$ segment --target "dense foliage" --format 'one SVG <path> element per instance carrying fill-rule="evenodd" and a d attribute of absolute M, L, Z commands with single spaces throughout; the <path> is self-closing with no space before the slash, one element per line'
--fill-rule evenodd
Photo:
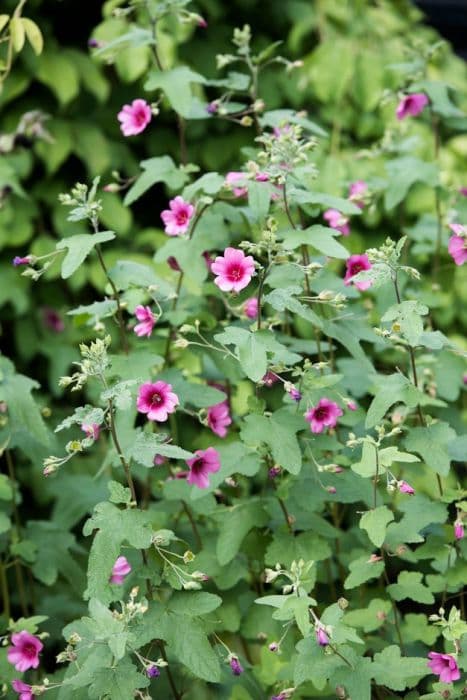
<path fill-rule="evenodd" d="M 464 590 L 467 570 L 464 530 L 467 502 L 462 480 L 466 454 L 467 198 L 467 69 L 408 1 L 292 1 L 150 0 L 57 3 L 4 1 L 0 18 L 0 464 L 0 583 L 1 597 L 0 696 L 28 700 L 42 694 L 59 700 L 151 698 L 248 700 L 306 698 L 433 700 L 466 696 L 467 648 Z"/>

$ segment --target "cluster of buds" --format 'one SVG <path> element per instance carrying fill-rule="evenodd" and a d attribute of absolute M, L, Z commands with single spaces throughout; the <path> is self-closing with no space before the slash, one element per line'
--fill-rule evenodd
<path fill-rule="evenodd" d="M 311 300 L 320 303 L 324 303 L 329 304 L 335 308 L 340 310 L 346 307 L 347 298 L 344 294 L 340 293 L 336 293 L 330 290 L 322 290 L 316 297 L 312 297 Z M 307 266 L 308 268 L 312 267 L 315 271 L 315 265 L 313 263 Z"/>
<path fill-rule="evenodd" d="M 111 342 L 111 337 L 108 335 L 102 339 L 98 338 L 89 345 L 83 343 L 79 346 L 81 355 L 83 359 L 82 361 L 73 363 L 79 367 L 79 371 L 70 376 L 62 376 L 59 381 L 59 386 L 64 387 L 72 386 L 72 391 L 80 390 L 86 383 L 89 377 L 102 377 L 110 365 L 110 360 L 108 356 L 107 350 Z"/>
<path fill-rule="evenodd" d="M 91 188 L 82 183 L 77 183 L 72 189 L 70 193 L 64 193 L 59 195 L 59 200 L 62 205 L 72 208 L 68 216 L 68 220 L 74 222 L 88 219 L 93 224 L 97 223 L 98 216 L 102 208 L 101 200 L 96 198 L 97 190 L 99 184 L 100 178 L 96 177 Z"/>
<path fill-rule="evenodd" d="M 140 601 L 136 600 L 139 593 L 139 587 L 135 586 L 130 590 L 128 602 L 121 602 L 121 611 L 113 610 L 111 615 L 116 619 L 128 623 L 135 618 L 145 614 L 148 610 L 148 603 L 147 599 L 143 597 Z"/>
<path fill-rule="evenodd" d="M 262 145 L 262 150 L 258 152 L 257 160 L 261 169 L 267 172 L 269 179 L 279 185 L 283 185 L 289 172 L 298 166 L 308 162 L 310 152 L 316 147 L 317 141 L 313 138 L 304 138 L 302 126 L 293 124 L 288 124 L 281 128 L 275 129 L 273 133 L 265 133 L 255 139 Z"/>
<path fill-rule="evenodd" d="M 300 591 L 305 591 L 304 585 L 305 580 L 315 562 L 311 560 L 306 562 L 302 559 L 296 561 L 295 559 L 291 564 L 290 569 L 283 569 L 279 563 L 276 564 L 274 569 L 265 568 L 265 580 L 268 584 L 274 582 L 279 576 L 283 576 L 291 582 L 282 586 L 282 592 L 285 596 L 291 593 L 298 595 Z"/>
<path fill-rule="evenodd" d="M 438 614 L 433 614 L 427 619 L 435 625 L 442 628 L 442 635 L 447 640 L 453 642 L 457 653 L 460 652 L 460 640 L 467 632 L 467 623 L 462 618 L 461 612 L 457 609 L 456 605 L 450 608 L 448 617 L 446 619 L 446 610 L 442 607 L 439 609 Z"/>

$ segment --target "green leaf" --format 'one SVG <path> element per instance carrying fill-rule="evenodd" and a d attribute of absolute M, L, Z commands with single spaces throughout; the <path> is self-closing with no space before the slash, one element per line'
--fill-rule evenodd
<path fill-rule="evenodd" d="M 317 314 L 298 300 L 294 295 L 303 294 L 302 288 L 294 286 L 293 287 L 279 288 L 275 289 L 263 297 L 265 302 L 269 304 L 278 311 L 283 312 L 287 309 L 308 321 L 318 328 L 322 326 L 321 320 Z"/>
<path fill-rule="evenodd" d="M 448 444 L 456 438 L 456 432 L 445 422 L 438 422 L 429 426 L 413 428 L 405 438 L 404 443 L 407 449 L 418 453 L 426 464 L 440 475 L 445 476 L 449 474 L 451 458 L 449 454 Z"/>
<path fill-rule="evenodd" d="M 204 84 L 206 79 L 200 74 L 195 72 L 186 66 L 180 66 L 173 69 L 164 71 L 155 70 L 150 72 L 149 76 L 144 86 L 145 90 L 150 91 L 161 89 L 164 93 L 174 110 L 184 117 L 189 118 L 190 116 L 193 98 L 191 87 L 191 83 Z"/>
<path fill-rule="evenodd" d="M 220 526 L 219 535 L 216 548 L 216 555 L 220 565 L 224 566 L 230 562 L 236 555 L 244 538 L 253 527 L 262 527 L 268 520 L 268 516 L 263 508 L 259 499 L 253 498 L 247 502 L 236 505 L 230 508 L 222 514 L 222 521 Z"/>
<path fill-rule="evenodd" d="M 20 19 L 25 31 L 26 36 L 34 51 L 35 55 L 40 55 L 42 52 L 44 43 L 42 34 L 40 29 L 37 24 L 30 19 L 24 17 Z"/>
<path fill-rule="evenodd" d="M 350 572 L 345 580 L 344 587 L 346 590 L 354 588 L 369 580 L 380 576 L 384 569 L 384 562 L 380 561 L 374 562 L 369 562 L 370 555 L 366 555 L 353 561 L 349 565 Z"/>
<path fill-rule="evenodd" d="M 401 303 L 391 306 L 381 318 L 382 322 L 397 322 L 400 326 L 400 332 L 410 345 L 414 347 L 418 344 L 420 337 L 423 332 L 423 321 L 422 317 L 429 313 L 428 307 L 417 301 L 405 301 Z"/>
<path fill-rule="evenodd" d="M 206 489 L 200 489 L 193 485 L 191 493 L 191 500 L 195 501 L 205 497 L 206 494 L 215 491 L 222 483 L 227 478 L 235 474 L 242 474 L 250 477 L 255 475 L 261 469 L 261 461 L 259 456 L 256 451 L 249 450 L 243 443 L 238 441 L 227 444 L 217 445 L 216 447 L 220 456 L 221 469 L 216 473 L 210 475 L 210 486 Z"/>
<path fill-rule="evenodd" d="M 386 163 L 386 169 L 390 178 L 388 187 L 385 193 L 385 207 L 387 211 L 391 210 L 402 201 L 407 195 L 410 189 L 415 183 L 421 182 L 431 187 L 438 186 L 439 174 L 438 166 L 433 163 L 428 163 L 412 156 L 403 156 Z"/>
<path fill-rule="evenodd" d="M 364 633 L 372 632 L 386 624 L 386 618 L 391 609 L 391 604 L 388 600 L 384 600 L 379 598 L 371 599 L 370 604 L 366 607 L 346 612 L 345 619 L 346 623 L 352 626 L 363 628 Z"/>
<path fill-rule="evenodd" d="M 168 609 L 172 612 L 182 615 L 191 617 L 202 616 L 207 614 L 217 609 L 223 603 L 222 598 L 217 595 L 205 592 L 184 592 L 174 594 L 168 603 Z"/>
<path fill-rule="evenodd" d="M 145 160 L 140 163 L 143 172 L 137 179 L 127 193 L 123 202 L 125 206 L 129 206 L 138 199 L 154 185 L 159 182 L 164 182 L 171 190 L 178 190 L 184 185 L 188 178 L 188 175 L 177 167 L 171 157 L 164 155 L 165 156 L 155 157 Z"/>
<path fill-rule="evenodd" d="M 271 185 L 267 182 L 262 182 L 251 180 L 247 182 L 248 196 L 248 204 L 254 215 L 257 220 L 262 221 L 268 214 L 270 205 L 272 190 Z"/>
<path fill-rule="evenodd" d="M 316 224 L 305 229 L 293 230 L 282 233 L 284 240 L 283 245 L 286 250 L 293 250 L 302 245 L 310 245 L 321 253 L 327 256 L 339 259 L 347 259 L 349 256 L 349 252 L 345 247 L 335 240 L 335 237 L 339 235 L 338 231 L 322 225 Z"/>
<path fill-rule="evenodd" d="M 241 434 L 242 439 L 246 444 L 257 445 L 264 443 L 270 447 L 274 461 L 292 474 L 298 474 L 302 464 L 302 457 L 300 448 L 295 433 L 306 427 L 302 418 L 291 413 L 286 409 L 281 409 L 269 417 L 255 414 L 245 416 Z"/>
<path fill-rule="evenodd" d="M 295 537 L 285 532 L 276 532 L 272 541 L 267 548 L 265 555 L 265 562 L 269 565 L 274 567 L 277 562 L 286 567 L 290 567 L 293 561 L 298 561 L 302 559 L 305 561 L 323 561 L 327 559 L 331 556 L 331 550 L 329 544 L 324 538 L 313 532 L 304 532 Z"/>
<path fill-rule="evenodd" d="M 361 215 L 361 210 L 354 204 L 350 200 L 319 192 L 312 192 L 292 187 L 288 191 L 291 200 L 298 203 L 303 204 L 318 205 L 322 208 L 334 208 L 338 210 L 343 214 L 350 215 Z"/>
<path fill-rule="evenodd" d="M 387 506 L 383 505 L 367 512 L 363 514 L 360 520 L 360 527 L 367 531 L 370 540 L 377 548 L 381 547 L 384 541 L 388 523 L 394 520 L 394 516 Z"/>
<path fill-rule="evenodd" d="M 447 510 L 446 505 L 440 502 L 431 500 L 426 496 L 422 494 L 417 494 L 409 499 L 405 499 L 398 505 L 398 509 L 404 513 L 403 518 L 398 522 L 389 524 L 386 540 L 388 546 L 395 547 L 402 542 L 406 543 L 417 542 L 422 542 L 425 540 L 419 533 L 429 525 L 436 523 L 445 523 L 447 516 Z"/>
<path fill-rule="evenodd" d="M 8 476 L 4 475 L 5 474 L 0 474 L 0 500 L 4 500 L 9 501 L 13 498 L 13 489 Z"/>
<path fill-rule="evenodd" d="M 212 683 L 220 682 L 220 666 L 218 658 L 210 644 L 202 625 L 198 622 L 186 616 L 168 615 L 169 623 L 166 628 L 166 637 L 169 647 L 176 657 L 180 661 L 197 677 Z"/>
<path fill-rule="evenodd" d="M 378 685 L 386 686 L 391 689 L 397 691 L 402 691 L 409 687 L 415 686 L 419 680 L 430 673 L 427 664 L 426 658 L 422 658 L 411 656 L 409 658 L 401 657 L 401 652 L 399 647 L 395 645 L 387 646 L 381 653 L 375 654 L 372 666 L 372 675 Z"/>
<path fill-rule="evenodd" d="M 64 105 L 68 103 L 78 95 L 79 89 L 79 84 L 78 73 L 72 62 L 62 52 L 47 50 L 41 56 L 36 75 L 38 80 L 48 86 L 56 96 L 61 104 Z"/>
<path fill-rule="evenodd" d="M 129 456 L 137 462 L 148 468 L 154 467 L 154 458 L 156 454 L 175 459 L 189 459 L 194 456 L 192 452 L 185 450 L 178 446 L 163 441 L 161 436 L 153 433 L 149 433 L 141 431 L 137 433 L 136 438 L 130 447 Z"/>
<path fill-rule="evenodd" d="M 138 671 L 134 664 L 128 658 L 124 658 L 116 665 L 109 668 L 102 668 L 98 669 L 93 673 L 92 680 L 89 690 L 89 697 L 93 699 L 98 700 L 103 697 L 107 697 L 112 700 L 127 700 L 134 696 L 134 690 L 148 687 L 150 682 L 148 678 Z"/>
<path fill-rule="evenodd" d="M 398 601 L 408 598 L 417 602 L 427 604 L 432 604 L 435 600 L 433 595 L 428 587 L 424 586 L 421 582 L 423 577 L 422 573 L 416 572 L 402 571 L 398 577 L 397 583 L 387 586 L 387 590 L 391 597 Z"/>
<path fill-rule="evenodd" d="M 308 637 L 301 640 L 297 645 L 298 657 L 295 665 L 294 676 L 294 685 L 298 686 L 309 679 L 317 689 L 323 691 L 328 680 L 340 666 L 344 666 L 349 671 L 348 667 L 340 657 L 334 654 L 326 654 L 324 648 L 316 644 L 315 640 Z"/>
<path fill-rule="evenodd" d="M 370 392 L 375 395 L 368 409 L 365 424 L 365 428 L 371 428 L 380 422 L 384 417 L 386 413 L 392 405 L 399 402 L 404 404 L 410 408 L 415 408 L 418 404 L 423 405 L 428 405 L 434 402 L 434 405 L 444 405 L 439 403 L 419 390 L 405 377 L 402 374 L 398 373 L 381 377 L 375 378 L 375 388 Z M 411 449 L 406 442 L 407 449 Z"/>
<path fill-rule="evenodd" d="M 34 576 L 45 585 L 50 586 L 56 582 L 59 574 L 64 577 L 76 592 L 81 593 L 84 582 L 84 573 L 70 553 L 70 549 L 76 547 L 76 539 L 74 535 L 65 531 L 55 523 L 46 521 L 39 521 L 29 520 L 26 529 L 26 538 L 33 543 L 36 549 L 36 556 L 32 568 Z"/>
<path fill-rule="evenodd" d="M 426 93 L 430 99 L 431 107 L 435 113 L 447 118 L 454 117 L 460 117 L 465 116 L 462 110 L 455 106 L 451 99 L 449 94 L 450 86 L 443 82 L 430 80 L 425 80 L 412 85 L 411 89 L 416 92 L 422 91 Z"/>
<path fill-rule="evenodd" d="M 62 262 L 61 271 L 61 277 L 65 279 L 69 278 L 80 266 L 96 245 L 115 239 L 115 234 L 111 231 L 102 231 L 95 234 L 78 234 L 61 240 L 56 246 L 57 251 L 65 249 L 68 251 Z"/>

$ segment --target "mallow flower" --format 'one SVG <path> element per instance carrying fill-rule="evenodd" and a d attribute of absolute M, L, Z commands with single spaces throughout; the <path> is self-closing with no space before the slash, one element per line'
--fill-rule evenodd
<path fill-rule="evenodd" d="M 329 227 L 339 231 L 342 235 L 347 236 L 350 234 L 349 219 L 343 215 L 340 211 L 331 208 L 324 212 L 323 217 L 328 223 Z"/>
<path fill-rule="evenodd" d="M 449 683 L 460 679 L 460 672 L 455 658 L 451 655 L 434 652 L 430 652 L 428 656 L 430 660 L 427 664 L 434 674 L 439 676 L 440 682 Z"/>
<path fill-rule="evenodd" d="M 24 672 L 31 668 L 37 669 L 39 665 L 39 655 L 43 647 L 42 642 L 36 637 L 25 630 L 18 633 L 13 633 L 11 637 L 12 646 L 8 647 L 7 656 L 8 662 L 13 665 L 17 671 Z"/>
<path fill-rule="evenodd" d="M 227 433 L 227 428 L 232 422 L 229 410 L 229 405 L 226 400 L 208 408 L 207 413 L 207 423 L 213 433 L 222 438 L 226 437 Z"/>
<path fill-rule="evenodd" d="M 139 412 L 147 414 L 148 419 L 160 422 L 166 422 L 169 413 L 174 413 L 179 402 L 178 396 L 172 392 L 172 385 L 160 380 L 154 383 L 148 382 L 143 384 L 139 387 L 137 401 L 137 408 Z"/>
<path fill-rule="evenodd" d="M 362 180 L 358 180 L 350 184 L 348 198 L 357 206 L 361 209 L 363 209 L 365 205 L 365 196 L 368 190 L 368 184 Z"/>
<path fill-rule="evenodd" d="M 126 576 L 131 572 L 132 568 L 125 556 L 119 556 L 115 562 L 113 566 L 112 571 L 110 578 L 110 583 L 119 585 L 123 584 Z"/>
<path fill-rule="evenodd" d="M 428 97 L 423 93 L 413 93 L 403 97 L 397 106 L 396 115 L 397 119 L 401 120 L 408 116 L 418 116 L 429 102 Z"/>
<path fill-rule="evenodd" d="M 246 256 L 242 250 L 229 247 L 225 249 L 223 256 L 217 256 L 211 266 L 211 270 L 216 277 L 214 281 L 217 286 L 223 291 L 230 291 L 239 292 L 249 284 L 255 271 L 255 265 L 252 256 Z"/>
<path fill-rule="evenodd" d="M 467 260 L 467 227 L 459 224 L 450 224 L 451 229 L 455 235 L 451 236 L 448 243 L 448 251 L 457 266 L 462 266 Z"/>
<path fill-rule="evenodd" d="M 202 489 L 209 487 L 209 474 L 218 472 L 220 468 L 220 456 L 217 450 L 211 447 L 210 447 L 205 450 L 197 450 L 194 457 L 186 461 L 190 469 L 187 478 L 187 482 L 194 485 Z"/>
<path fill-rule="evenodd" d="M 256 319 L 258 314 L 258 301 L 257 297 L 252 297 L 247 299 L 244 305 L 243 309 L 246 316 L 250 319 Z"/>
<path fill-rule="evenodd" d="M 12 687 L 15 692 L 19 694 L 18 700 L 32 700 L 35 696 L 32 690 L 32 686 L 18 679 L 12 680 Z"/>
<path fill-rule="evenodd" d="M 117 116 L 121 124 L 120 128 L 124 136 L 132 136 L 141 133 L 151 121 L 152 115 L 151 109 L 148 103 L 143 99 L 136 99 L 129 105 L 124 105 Z"/>
<path fill-rule="evenodd" d="M 135 309 L 135 316 L 140 323 L 136 324 L 134 328 L 135 334 L 140 337 L 145 336 L 150 337 L 157 319 L 156 315 L 154 314 L 149 306 L 138 305 Z"/>
<path fill-rule="evenodd" d="M 194 206 L 188 202 L 187 202 L 180 196 L 178 196 L 169 201 L 169 209 L 162 211 L 161 218 L 165 226 L 165 234 L 172 236 L 177 236 L 185 234 L 188 229 L 195 210 Z"/>
<path fill-rule="evenodd" d="M 354 282 L 352 278 L 364 270 L 370 270 L 372 266 L 366 254 L 357 255 L 351 255 L 346 261 L 346 273 L 344 279 L 344 284 L 347 286 L 353 284 L 361 291 L 367 290 L 372 284 L 372 280 L 362 281 L 356 281 Z"/>
<path fill-rule="evenodd" d="M 322 433 L 325 428 L 333 428 L 336 426 L 338 418 L 343 415 L 343 411 L 337 404 L 324 396 L 317 404 L 317 405 L 309 409 L 305 414 L 305 418 L 310 424 L 310 428 L 313 433 Z"/>

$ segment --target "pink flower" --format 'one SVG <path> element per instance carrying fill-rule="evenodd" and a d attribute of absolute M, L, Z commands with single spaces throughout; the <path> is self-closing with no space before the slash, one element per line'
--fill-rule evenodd
<path fill-rule="evenodd" d="M 232 188 L 234 196 L 238 198 L 243 197 L 247 194 L 247 188 L 243 186 L 241 187 L 235 187 L 233 186 L 236 182 L 240 181 L 244 182 L 246 179 L 246 173 L 239 171 L 232 171 L 227 174 L 225 180 L 226 184 Z"/>
<path fill-rule="evenodd" d="M 363 180 L 359 180 L 350 184 L 349 189 L 349 200 L 353 202 L 361 209 L 363 209 L 365 205 L 365 196 L 367 192 L 368 188 L 368 184 Z"/>
<path fill-rule="evenodd" d="M 279 378 L 273 372 L 269 371 L 268 370 L 261 380 L 261 383 L 269 388 L 279 381 Z"/>
<path fill-rule="evenodd" d="M 50 307 L 44 307 L 42 310 L 42 317 L 44 326 L 50 330 L 57 333 L 63 332 L 65 325 L 63 320 L 59 314 L 56 310 Z"/>
<path fill-rule="evenodd" d="M 127 559 L 123 556 L 119 556 L 115 562 L 113 566 L 112 571 L 110 578 L 110 583 L 115 584 L 123 584 L 126 576 L 131 572 L 132 568 Z"/>
<path fill-rule="evenodd" d="M 32 260 L 32 256 L 24 256 L 26 257 L 15 256 L 13 260 L 13 264 L 14 266 L 25 265 L 29 265 Z"/>
<path fill-rule="evenodd" d="M 361 292 L 369 288 L 372 284 L 372 280 L 352 282 L 352 278 L 360 272 L 366 270 L 370 270 L 372 266 L 366 254 L 361 255 L 351 255 L 346 262 L 346 273 L 344 279 L 344 284 L 347 286 L 353 283 Z"/>
<path fill-rule="evenodd" d="M 459 540 L 463 539 L 465 533 L 464 528 L 462 521 L 458 520 L 454 523 L 454 533 L 455 539 Z"/>
<path fill-rule="evenodd" d="M 349 399 L 346 401 L 346 405 L 348 409 L 352 411 L 356 411 L 357 409 L 357 405 L 353 400 Z"/>
<path fill-rule="evenodd" d="M 34 694 L 32 691 L 32 686 L 29 685 L 18 679 L 12 681 L 12 686 L 14 691 L 19 694 L 18 700 L 33 700 Z"/>
<path fill-rule="evenodd" d="M 130 106 L 125 104 L 117 116 L 121 124 L 120 128 L 124 136 L 130 136 L 139 134 L 144 130 L 151 120 L 152 116 L 151 109 L 147 102 L 143 99 L 134 99 Z"/>
<path fill-rule="evenodd" d="M 350 233 L 350 228 L 348 224 L 349 219 L 336 209 L 329 209 L 324 212 L 323 217 L 328 223 L 330 227 L 334 229 L 340 231 L 341 235 L 348 236 Z"/>
<path fill-rule="evenodd" d="M 321 646 L 327 646 L 329 643 L 329 638 L 325 631 L 323 627 L 319 626 L 316 630 L 316 639 L 317 643 Z"/>
<path fill-rule="evenodd" d="M 239 292 L 248 285 L 255 271 L 254 259 L 250 256 L 246 256 L 242 250 L 227 247 L 224 252 L 224 256 L 218 256 L 211 266 L 211 270 L 216 276 L 214 283 L 223 291 L 232 291 Z"/>
<path fill-rule="evenodd" d="M 292 386 L 288 392 L 289 396 L 296 402 L 300 402 L 302 395 L 301 393 L 296 387 Z"/>
<path fill-rule="evenodd" d="M 269 181 L 269 175 L 265 172 L 259 171 L 255 176 L 255 180 L 259 182 L 264 182 Z"/>
<path fill-rule="evenodd" d="M 196 456 L 186 461 L 190 469 L 187 479 L 187 482 L 196 486 L 201 489 L 209 487 L 209 473 L 214 473 L 219 471 L 220 467 L 220 456 L 217 450 L 211 447 L 210 447 L 205 450 L 198 450 L 194 452 Z"/>
<path fill-rule="evenodd" d="M 448 251 L 456 265 L 460 266 L 467 261 L 467 227 L 457 224 L 451 224 L 449 226 L 455 235 L 450 237 L 448 244 Z"/>
<path fill-rule="evenodd" d="M 156 454 L 154 457 L 153 462 L 154 466 L 159 466 L 165 463 L 166 459 L 165 457 L 159 454 Z"/>
<path fill-rule="evenodd" d="M 229 411 L 229 406 L 227 401 L 223 401 L 209 408 L 207 412 L 207 423 L 211 430 L 220 437 L 223 438 L 227 435 L 227 428 L 232 422 Z"/>
<path fill-rule="evenodd" d="M 83 423 L 81 426 L 81 430 L 85 433 L 88 438 L 92 438 L 95 442 L 99 438 L 100 432 L 100 426 L 95 423 L 91 424 L 87 424 Z"/>
<path fill-rule="evenodd" d="M 182 235 L 186 233 L 195 210 L 194 206 L 188 202 L 185 202 L 181 196 L 178 196 L 169 201 L 169 209 L 162 211 L 161 218 L 165 225 L 165 232 L 167 235 L 174 236 Z"/>
<path fill-rule="evenodd" d="M 245 314 L 248 318 L 253 319 L 257 318 L 258 312 L 258 301 L 257 297 L 252 297 L 247 299 L 244 305 L 243 309 Z"/>
<path fill-rule="evenodd" d="M 427 97 L 424 93 L 415 93 L 404 96 L 398 105 L 396 112 L 397 119 L 401 120 L 408 116 L 416 116 L 421 113 L 429 101 Z"/>
<path fill-rule="evenodd" d="M 322 433 L 325 427 L 332 428 L 336 426 L 338 418 L 343 415 L 342 409 L 334 402 L 327 398 L 323 397 L 316 406 L 308 410 L 305 414 L 305 418 L 310 424 L 311 431 L 314 433 Z"/>
<path fill-rule="evenodd" d="M 137 408 L 139 412 L 146 413 L 149 420 L 160 422 L 166 421 L 169 413 L 173 413 L 179 402 L 178 396 L 172 392 L 172 386 L 162 381 L 158 381 L 154 383 L 149 382 L 142 384 L 139 388 L 137 400 Z"/>
<path fill-rule="evenodd" d="M 460 679 L 460 672 L 454 657 L 448 654 L 443 654 L 434 652 L 430 652 L 427 656 L 431 659 L 428 663 L 428 666 L 434 674 L 439 676 L 440 682 L 449 683 Z"/>
<path fill-rule="evenodd" d="M 400 493 L 402 493 L 410 495 L 414 495 L 415 491 L 412 486 L 405 481 L 404 482 L 403 480 L 398 482 L 398 486 Z"/>
<path fill-rule="evenodd" d="M 28 632 L 24 630 L 20 632 L 12 634 L 11 638 L 12 646 L 9 647 L 7 654 L 8 662 L 14 665 L 17 671 L 24 672 L 31 668 L 38 668 L 39 664 L 39 654 L 44 646 L 39 639 Z"/>
<path fill-rule="evenodd" d="M 467 187 L 462 187 L 459 189 L 459 193 L 463 196 L 467 197 Z"/>
<path fill-rule="evenodd" d="M 135 309 L 135 316 L 140 322 L 139 324 L 135 325 L 134 330 L 135 334 L 140 337 L 145 336 L 150 337 L 157 319 L 156 315 L 152 312 L 149 306 L 138 305 Z"/>

